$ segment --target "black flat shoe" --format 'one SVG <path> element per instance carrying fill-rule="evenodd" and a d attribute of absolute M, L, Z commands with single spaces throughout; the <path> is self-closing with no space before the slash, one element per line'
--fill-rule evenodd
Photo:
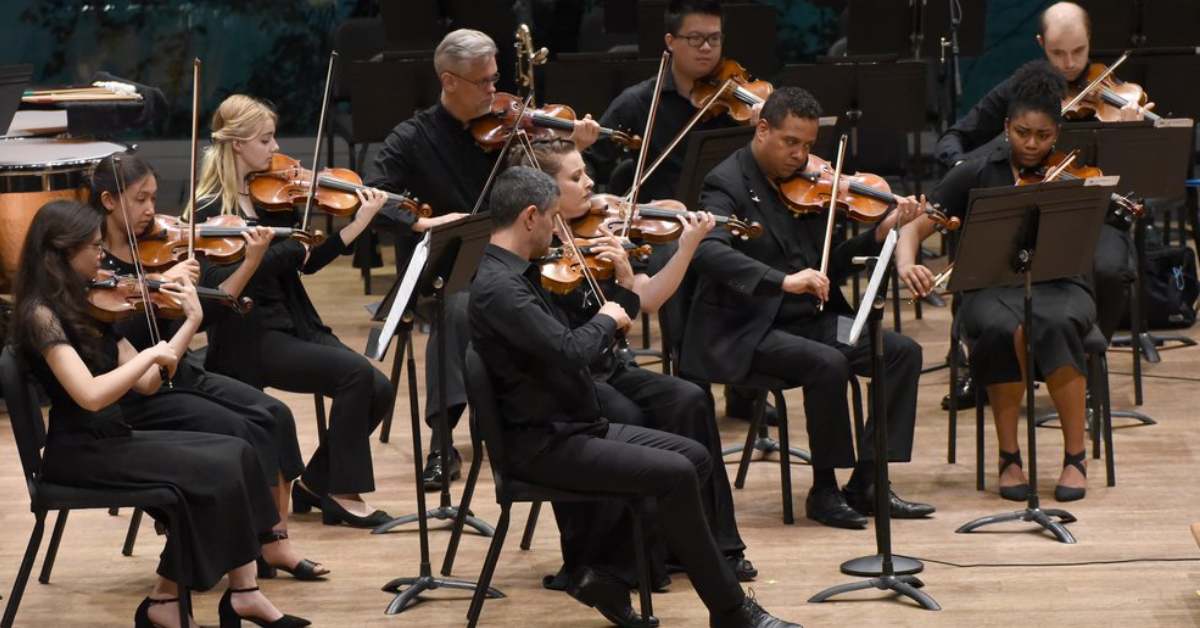
<path fill-rule="evenodd" d="M 844 496 L 840 490 L 834 488 L 830 489 L 810 490 L 806 500 L 806 517 L 827 526 L 848 529 L 866 529 L 869 520 L 847 504 Z"/>
<path fill-rule="evenodd" d="M 615 576 L 588 567 L 582 569 L 578 578 L 567 589 L 568 594 L 585 605 L 594 608 L 609 621 L 620 627 L 636 628 L 644 625 L 641 615 L 634 611 L 630 602 L 629 589 L 626 583 Z M 656 617 L 650 616 L 649 625 L 656 626 L 660 623 Z"/>
<path fill-rule="evenodd" d="M 237 614 L 232 606 L 231 597 L 232 593 L 246 593 L 258 591 L 258 587 L 242 589 L 227 589 L 221 598 L 218 607 L 219 614 L 220 628 L 240 628 L 243 620 L 248 621 L 260 627 L 279 628 L 301 628 L 311 624 L 310 620 L 286 614 L 273 621 L 268 621 L 254 617 L 243 617 Z"/>
<path fill-rule="evenodd" d="M 936 508 L 929 504 L 908 501 L 898 497 L 894 490 L 889 490 L 890 516 L 895 519 L 916 519 L 925 518 L 936 512 Z M 866 516 L 874 515 L 876 495 L 873 484 L 862 491 L 855 490 L 848 485 L 842 489 L 848 505 L 858 512 Z"/>
<path fill-rule="evenodd" d="M 963 409 L 974 408 L 976 404 L 976 388 L 973 379 L 968 375 L 961 375 L 954 389 L 957 400 L 957 409 Z M 949 410 L 951 397 L 949 393 L 942 398 L 941 406 L 943 410 Z M 986 406 L 988 402 L 986 388 L 981 388 L 978 395 L 980 401 Z"/>
<path fill-rule="evenodd" d="M 324 580 L 329 572 L 319 573 L 316 569 L 321 565 L 308 559 L 301 559 L 291 567 L 270 564 L 261 554 L 256 560 L 258 579 L 269 579 L 277 577 L 279 571 L 284 571 L 297 580 L 304 581 L 313 581 Z M 289 538 L 287 532 L 272 530 L 260 536 L 260 544 L 265 545 Z"/>
<path fill-rule="evenodd" d="M 743 395 L 738 389 L 732 386 L 726 386 L 726 392 L 725 417 L 749 422 L 753 417 L 754 395 Z M 778 426 L 778 410 L 771 404 L 767 402 L 764 412 L 764 420 L 767 426 Z"/>
<path fill-rule="evenodd" d="M 321 498 L 305 488 L 298 482 L 294 482 L 292 486 L 292 511 L 296 514 L 306 514 L 310 512 L 315 508 L 321 509 Z"/>
<path fill-rule="evenodd" d="M 440 451 L 429 454 L 422 476 L 423 487 L 426 492 L 441 491 L 445 476 Z M 449 472 L 450 482 L 461 478 L 461 458 L 456 449 L 451 448 L 451 455 L 452 460 L 449 466 Z"/>
<path fill-rule="evenodd" d="M 710 628 L 802 628 L 801 625 L 774 617 L 764 610 L 755 600 L 752 593 L 746 595 L 741 606 L 732 611 L 718 614 L 710 614 Z"/>
<path fill-rule="evenodd" d="M 999 488 L 999 493 L 1002 498 L 1012 501 L 1027 501 L 1030 488 L 1029 483 L 1025 483 L 1018 485 Z M 1000 475 L 1011 465 L 1015 465 L 1019 468 L 1023 468 L 1023 463 L 1020 451 L 1012 452 L 1006 452 L 1000 449 Z"/>
<path fill-rule="evenodd" d="M 358 528 L 374 528 L 390 521 L 394 518 L 384 511 L 376 510 L 364 517 L 357 516 L 344 509 L 337 501 L 327 495 L 322 498 L 321 508 L 322 512 L 322 521 L 324 525 L 333 525 L 344 524 Z"/>
<path fill-rule="evenodd" d="M 726 558 L 734 572 L 739 582 L 749 582 L 754 580 L 758 576 L 758 571 L 751 561 L 742 556 L 727 556 Z"/>
<path fill-rule="evenodd" d="M 179 598 L 159 599 L 153 599 L 147 596 L 139 605 L 135 611 L 134 624 L 134 628 L 158 628 L 158 624 L 155 624 L 149 617 L 149 608 L 152 606 L 179 602 Z"/>
<path fill-rule="evenodd" d="M 1076 501 L 1084 498 L 1086 494 L 1086 488 L 1079 488 L 1056 485 L 1054 493 L 1055 500 L 1059 502 L 1065 502 Z M 1087 473 L 1086 467 L 1083 463 L 1086 458 L 1086 449 L 1075 454 L 1065 454 L 1064 457 L 1063 467 L 1074 466 L 1086 479 Z"/>

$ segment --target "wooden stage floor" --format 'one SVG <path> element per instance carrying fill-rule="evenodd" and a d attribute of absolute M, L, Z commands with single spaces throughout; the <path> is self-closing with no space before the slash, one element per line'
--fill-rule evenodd
<path fill-rule="evenodd" d="M 1106 488 L 1104 466 L 1092 460 L 1088 498 L 1068 507 L 1080 520 L 1070 526 L 1080 543 L 1063 546 L 1025 524 L 1003 525 L 975 535 L 955 535 L 955 528 L 974 517 L 1014 509 L 995 494 L 995 440 L 988 414 L 987 492 L 975 491 L 973 413 L 967 412 L 958 432 L 959 464 L 946 463 L 947 420 L 939 405 L 949 377 L 945 369 L 922 377 L 916 453 L 912 463 L 892 467 L 893 482 L 903 496 L 935 504 L 939 510 L 931 520 L 894 522 L 896 552 L 960 564 L 1059 563 L 1161 557 L 1200 558 L 1188 526 L 1200 520 L 1200 439 L 1196 408 L 1200 401 L 1200 385 L 1188 378 L 1200 373 L 1200 348 L 1164 350 L 1162 363 L 1147 366 L 1145 412 L 1159 420 L 1155 427 L 1133 427 L 1119 421 L 1115 436 L 1119 485 Z M 827 604 L 807 604 L 806 599 L 827 586 L 852 580 L 837 570 L 843 560 L 874 552 L 874 532 L 837 530 L 814 524 L 801 516 L 811 474 L 801 465 L 794 468 L 794 503 L 800 516 L 795 526 L 782 525 L 777 464 L 752 464 L 746 490 L 735 491 L 739 526 L 761 576 L 749 586 L 767 610 L 807 626 L 1200 626 L 1200 562 L 1143 562 L 1087 566 L 1012 566 L 961 568 L 930 562 L 921 577 L 945 610 L 933 613 L 879 591 L 862 592 Z M 463 626 L 468 602 L 463 593 L 443 590 L 398 616 L 383 615 L 391 596 L 379 590 L 390 578 L 418 573 L 418 539 L 414 525 L 383 537 L 344 527 L 324 527 L 317 513 L 292 517 L 290 534 L 303 552 L 334 570 L 327 583 L 301 583 L 286 577 L 263 583 L 263 588 L 283 610 L 312 619 L 317 626 Z M 161 539 L 144 523 L 132 558 L 119 555 L 130 512 L 114 517 L 94 511 L 72 514 L 49 586 L 31 579 L 16 622 L 25 626 L 128 626 L 135 607 L 151 587 Z M 560 565 L 553 517 L 545 510 L 531 552 L 517 548 L 527 508 L 518 506 L 494 582 L 508 597 L 485 604 L 482 626 L 605 626 L 599 614 L 560 593 L 542 590 L 540 578 Z M 6 425 L 0 433 L 0 586 L 5 604 L 33 522 L 10 431 Z M 323 318 L 350 347 L 361 350 L 370 327 L 363 306 L 380 297 L 363 295 L 356 271 L 345 257 L 305 282 Z M 372 440 L 377 487 L 372 503 L 398 516 L 416 510 L 407 391 L 402 387 L 390 444 Z M 685 578 L 677 576 L 668 593 L 654 596 L 654 610 L 666 626 L 705 626 L 708 615 Z M 903 330 L 923 343 L 927 365 L 946 355 L 948 310 L 928 308 L 919 322 L 906 307 Z M 1061 459 L 1061 438 L 1054 430 L 1040 430 L 1041 494 L 1050 496 Z M 313 406 L 310 396 L 278 393 L 295 411 L 303 451 L 311 452 L 317 442 Z M 1129 352 L 1111 354 L 1112 401 L 1118 409 L 1132 406 Z M 461 545 L 455 577 L 476 578 L 488 539 L 467 534 Z M 498 514 L 489 473 L 485 470 L 473 505 L 475 513 L 494 524 Z M 198 622 L 214 625 L 221 586 L 195 597 Z M 445 524 L 435 523 L 430 537 L 436 571 L 449 537 Z M 726 444 L 741 443 L 747 424 L 721 419 Z M 807 445 L 801 420 L 795 420 L 791 438 L 797 447 Z M 788 392 L 789 407 L 800 417 L 802 393 Z M 392 278 L 376 273 L 377 294 Z M 463 425 L 455 436 L 459 443 L 470 442 Z M 417 351 L 423 354 L 425 335 L 417 337 Z M 1038 404 L 1050 405 L 1043 392 Z"/>

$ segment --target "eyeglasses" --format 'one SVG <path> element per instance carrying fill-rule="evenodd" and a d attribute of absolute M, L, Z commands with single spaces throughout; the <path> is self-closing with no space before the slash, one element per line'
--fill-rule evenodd
<path fill-rule="evenodd" d="M 481 90 L 486 89 L 489 85 L 493 86 L 500 81 L 500 74 L 496 73 L 488 77 L 482 79 L 476 80 L 469 79 L 452 71 L 447 70 L 448 73 L 466 82 L 474 85 Z"/>
<path fill-rule="evenodd" d="M 686 35 L 676 34 L 675 37 L 685 40 L 690 47 L 695 48 L 700 48 L 705 42 L 712 48 L 717 48 L 723 43 L 724 35 L 721 31 L 708 34 L 696 33 L 690 33 Z"/>

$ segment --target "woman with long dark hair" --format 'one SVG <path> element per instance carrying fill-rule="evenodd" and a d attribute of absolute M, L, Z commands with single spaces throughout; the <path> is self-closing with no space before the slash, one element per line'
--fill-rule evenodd
<path fill-rule="evenodd" d="M 128 423 L 142 430 L 183 430 L 236 436 L 250 443 L 255 450 L 274 497 L 280 517 L 279 523 L 260 539 L 264 554 L 259 560 L 259 577 L 272 578 L 281 569 L 302 580 L 318 580 L 330 572 L 321 565 L 301 557 L 290 544 L 287 522 L 291 484 L 304 469 L 292 413 L 285 404 L 248 384 L 204 369 L 200 360 L 187 353 L 192 334 L 177 336 L 180 362 L 169 389 L 164 388 L 154 395 L 128 395 L 120 401 Z M 122 275 L 136 272 L 129 237 L 140 238 L 154 228 L 158 179 L 150 165 L 138 156 L 125 154 L 102 159 L 91 178 L 91 204 L 102 216 L 103 251 L 102 267 Z M 237 298 L 252 275 L 263 262 L 271 237 L 268 228 L 247 231 L 244 264 L 219 287 Z M 135 317 L 116 325 L 117 332 L 139 350 L 154 344 L 146 317 Z M 195 284 L 202 266 L 196 259 L 182 261 L 163 272 L 165 278 Z M 228 308 L 217 304 L 204 306 L 204 325 L 227 316 L 240 316 Z M 168 338 L 179 325 L 163 320 L 156 337 Z"/>
<path fill-rule="evenodd" d="M 182 544 L 183 563 L 177 563 L 174 547 L 166 549 L 160 560 L 157 585 L 135 612 L 135 626 L 175 626 L 178 618 L 178 585 L 208 590 L 227 573 L 231 584 L 218 604 L 222 625 L 237 625 L 241 618 L 278 627 L 304 626 L 308 621 L 282 614 L 256 586 L 254 559 L 261 553 L 259 536 L 269 531 L 279 519 L 254 450 L 242 439 L 222 435 L 166 431 L 148 432 L 131 429 L 117 401 L 131 391 L 152 395 L 162 383 L 160 369 L 175 372 L 179 356 L 169 342 L 161 342 L 139 352 L 112 329 L 89 316 L 88 285 L 99 269 L 101 256 L 100 213 L 74 201 L 54 201 L 45 206 L 36 214 L 25 239 L 15 282 L 16 303 L 10 336 L 28 367 L 45 388 L 52 402 L 42 473 L 47 480 L 72 486 L 121 489 L 167 486 L 181 497 L 176 516 L 180 534 L 167 538 L 167 545 Z M 162 290 L 181 302 L 187 318 L 177 334 L 191 334 L 199 326 L 202 314 L 194 288 L 186 284 L 167 284 Z"/>

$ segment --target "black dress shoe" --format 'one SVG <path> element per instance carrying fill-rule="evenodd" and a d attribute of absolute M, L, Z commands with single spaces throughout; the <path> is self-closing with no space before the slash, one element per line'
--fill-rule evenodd
<path fill-rule="evenodd" d="M 751 561 L 740 555 L 731 555 L 726 557 L 739 582 L 749 582 L 754 580 L 758 576 L 758 571 Z"/>
<path fill-rule="evenodd" d="M 975 383 L 969 375 L 963 374 L 959 378 L 957 383 L 954 388 L 957 399 L 957 408 L 961 409 L 972 408 L 976 406 L 976 388 Z M 943 410 L 949 410 L 950 406 L 950 394 L 946 394 L 942 399 L 941 406 Z M 981 388 L 978 395 L 979 399 L 986 405 L 988 402 L 986 388 Z"/>
<path fill-rule="evenodd" d="M 1082 488 L 1078 488 L 1061 485 L 1056 485 L 1054 493 L 1055 500 L 1059 502 L 1068 502 L 1083 499 L 1086 495 L 1086 487 Z M 1086 479 L 1087 473 L 1086 465 L 1083 464 L 1086 458 L 1086 449 L 1076 454 L 1064 454 L 1064 460 L 1063 467 L 1074 466 Z"/>
<path fill-rule="evenodd" d="M 376 510 L 366 516 L 357 516 L 344 509 L 337 501 L 328 496 L 323 496 L 321 506 L 323 524 L 328 525 L 346 524 L 352 527 L 363 528 L 374 528 L 393 520 L 392 516 L 381 510 Z"/>
<path fill-rule="evenodd" d="M 911 502 L 898 497 L 893 490 L 889 490 L 890 512 L 892 519 L 918 519 L 927 517 L 935 512 L 936 508 L 932 505 L 916 502 Z M 864 515 L 869 516 L 874 515 L 876 495 L 873 484 L 861 491 L 854 489 L 848 485 L 842 489 L 851 508 Z"/>
<path fill-rule="evenodd" d="M 755 600 L 752 595 L 747 595 L 740 607 L 733 611 L 719 614 L 715 613 L 710 615 L 710 628 L 803 628 L 800 624 L 786 621 L 775 617 L 766 612 Z"/>
<path fill-rule="evenodd" d="M 582 603 L 597 610 L 609 621 L 620 627 L 636 628 L 643 625 L 642 616 L 634 611 L 630 602 L 628 585 L 621 579 L 601 571 L 586 567 L 581 570 L 579 575 L 567 590 L 568 594 Z M 656 626 L 660 623 L 653 615 L 648 623 L 652 626 Z"/>
<path fill-rule="evenodd" d="M 440 491 L 445 477 L 440 450 L 428 455 L 427 462 L 422 474 L 423 485 L 425 492 Z M 450 482 L 461 478 L 461 458 L 456 449 L 452 448 L 451 453 L 452 460 L 449 466 L 449 472 Z"/>
<path fill-rule="evenodd" d="M 848 529 L 863 529 L 867 527 L 868 519 L 848 505 L 844 496 L 840 490 L 835 488 L 810 490 L 806 500 L 806 517 L 827 526 Z"/>
<path fill-rule="evenodd" d="M 754 402 L 753 394 L 748 396 L 743 394 L 740 390 L 732 386 L 726 386 L 726 394 L 725 417 L 732 418 L 749 422 L 753 418 Z M 771 404 L 767 402 L 764 412 L 764 420 L 767 426 L 778 426 L 778 410 Z"/>

